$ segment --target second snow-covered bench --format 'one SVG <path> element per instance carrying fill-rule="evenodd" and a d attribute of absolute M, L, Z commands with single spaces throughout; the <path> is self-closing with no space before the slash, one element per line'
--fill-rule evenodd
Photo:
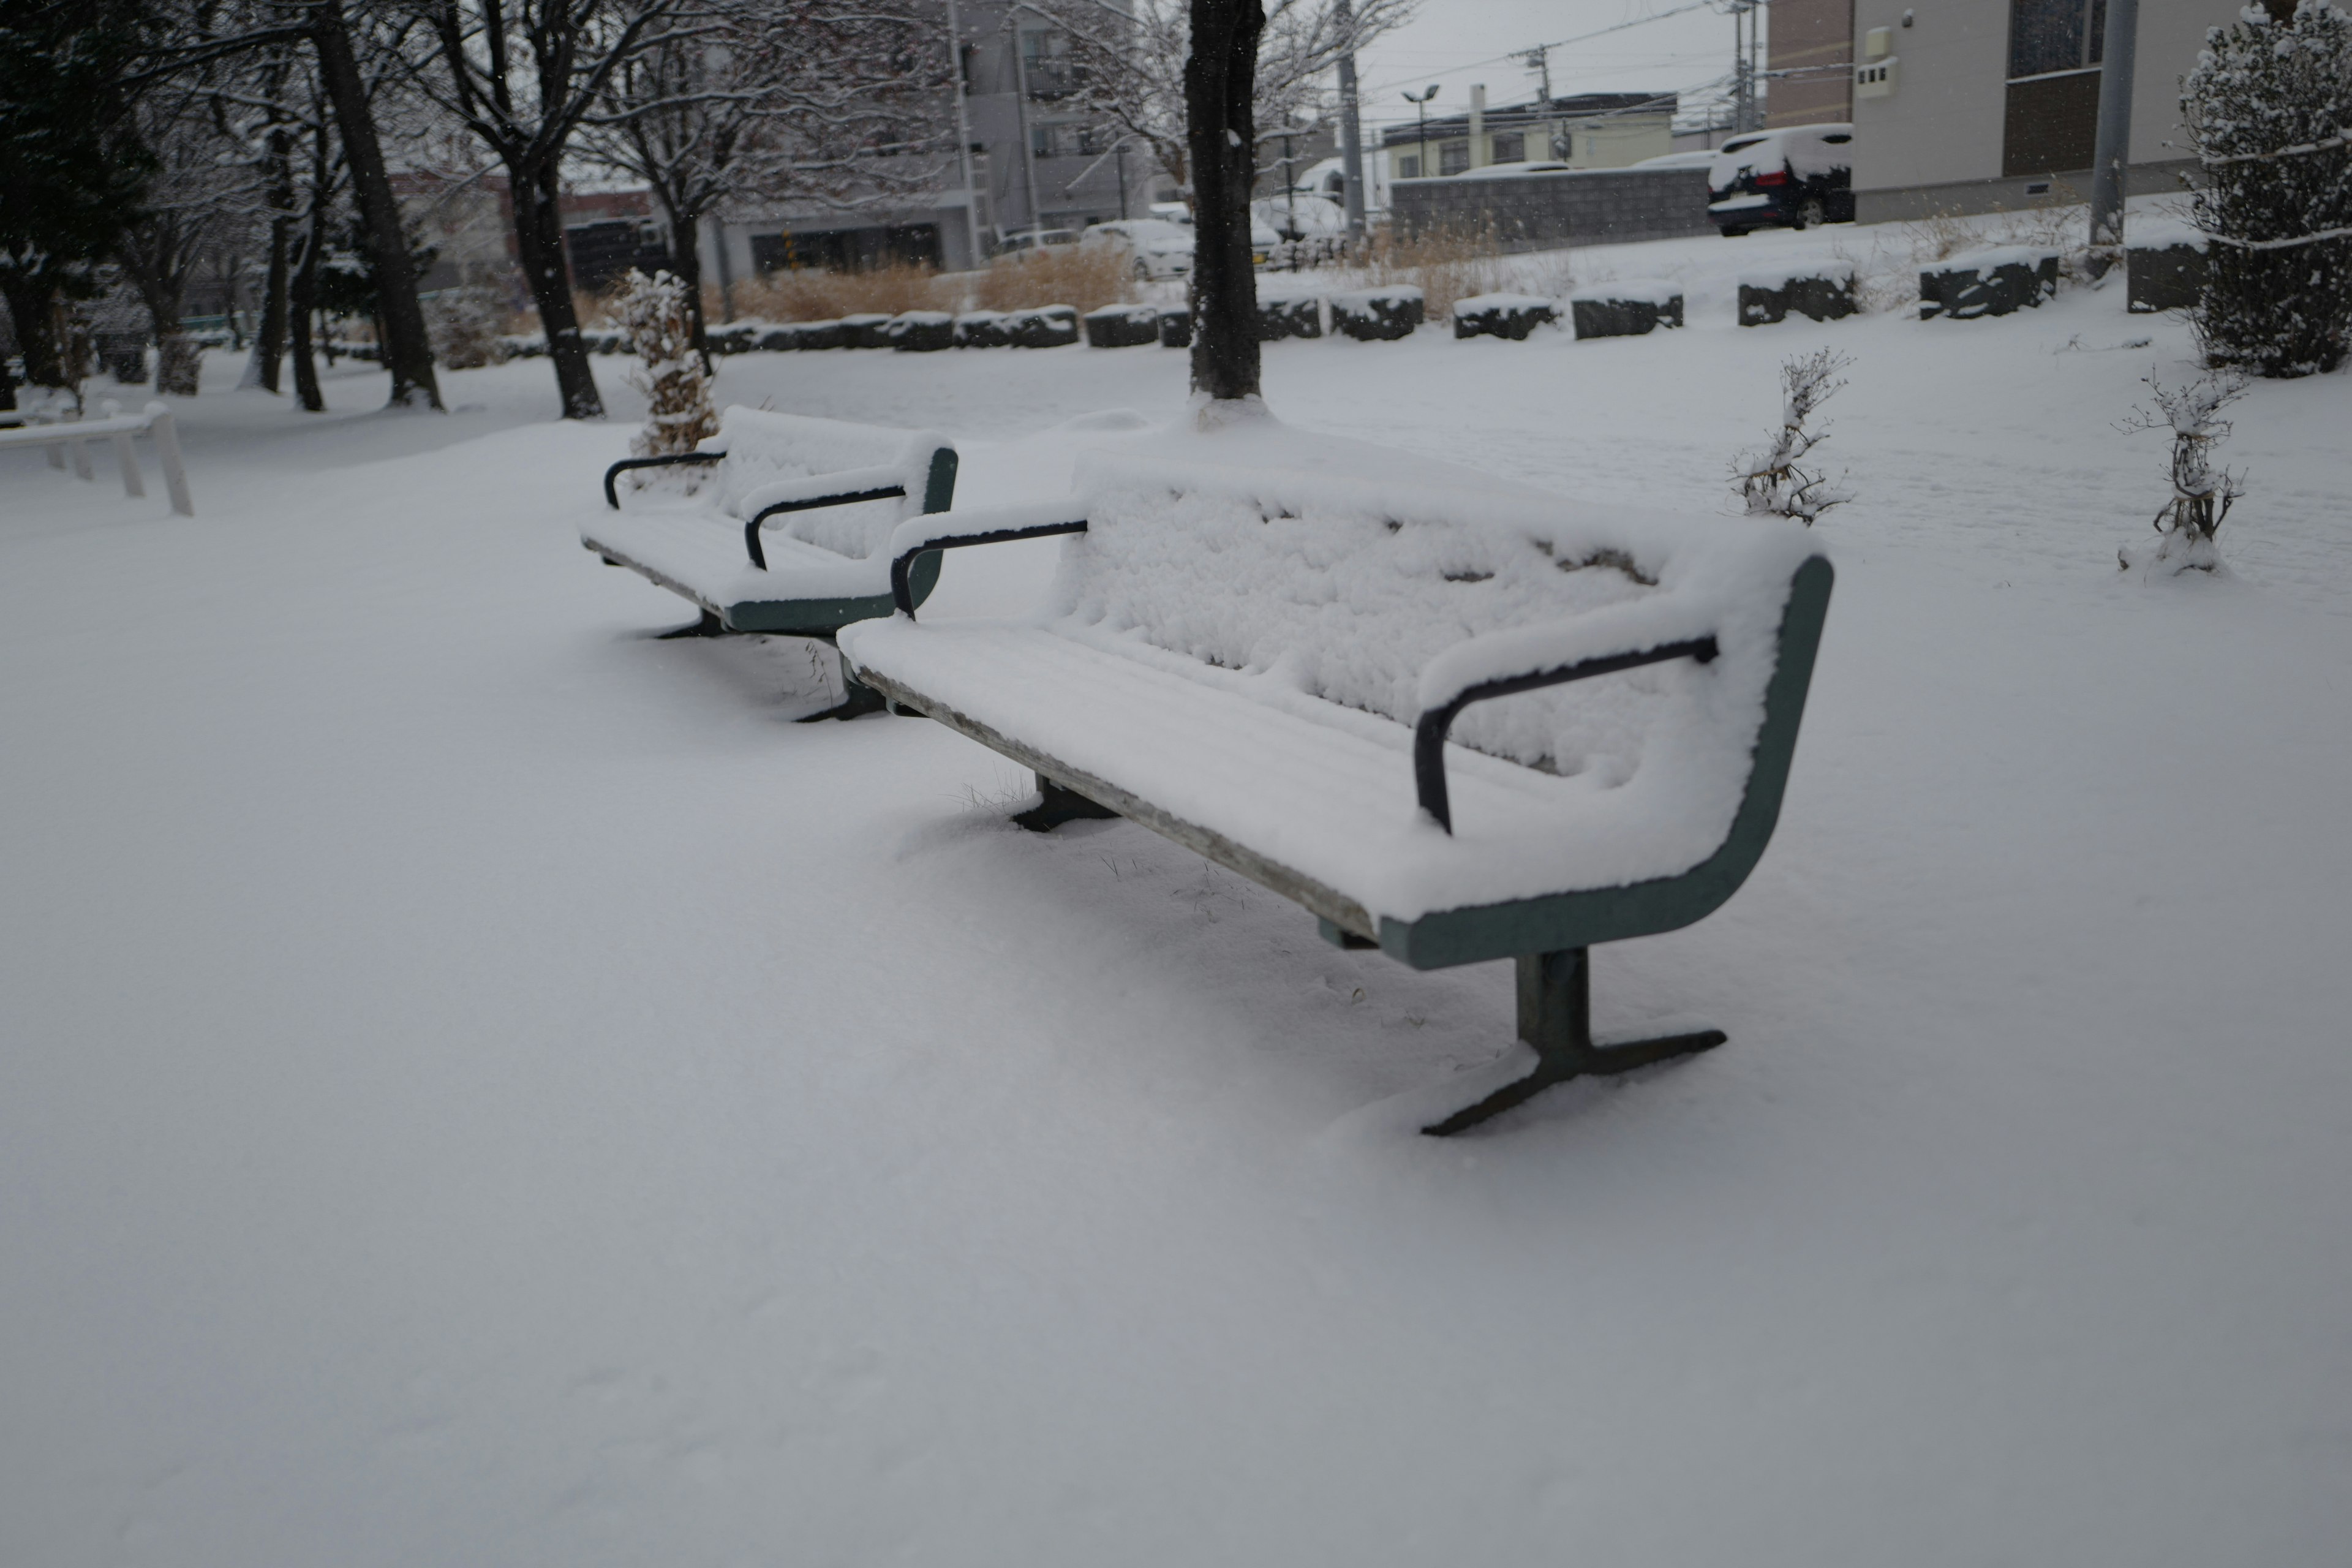
<path fill-rule="evenodd" d="M 1339 945 L 1374 947 L 1418 969 L 1516 957 L 1521 1037 L 1538 1054 L 1534 1071 L 1428 1130 L 1454 1132 L 1567 1078 L 1639 1066 L 1721 1043 L 1713 1030 L 1606 1047 L 1591 1038 L 1586 952 L 1592 944 L 1680 928 L 1727 900 L 1762 854 L 1777 818 L 1832 576 L 1808 531 L 1792 522 L 1648 517 L 1580 506 L 1457 468 L 1261 423 L 1215 434 L 1157 437 L 1085 458 L 1073 502 L 913 519 L 892 540 L 897 615 L 845 629 L 840 647 L 860 681 L 1034 770 L 1044 799 L 1020 819 L 1043 829 L 1080 816 L 1126 816 L 1304 905 Z M 1055 533 L 1071 534 L 1051 602 L 1028 621 L 918 623 L 909 571 L 925 552 Z"/>
<path fill-rule="evenodd" d="M 947 510 L 952 500 L 959 458 L 947 439 L 924 432 L 798 416 L 732 405 L 722 415 L 721 432 L 691 453 L 622 460 L 606 470 L 604 485 L 609 516 L 582 528 L 582 544 L 611 564 L 627 567 L 696 604 L 702 614 L 690 634 L 759 633 L 832 639 L 842 626 L 893 610 L 889 538 L 906 518 Z M 618 484 L 625 473 L 678 466 L 714 468 L 690 500 L 622 511 Z M 915 563 L 907 585 L 918 604 L 929 595 L 940 563 L 935 552 Z M 879 708 L 879 700 L 849 681 L 843 704 L 824 716 L 850 717 Z"/>

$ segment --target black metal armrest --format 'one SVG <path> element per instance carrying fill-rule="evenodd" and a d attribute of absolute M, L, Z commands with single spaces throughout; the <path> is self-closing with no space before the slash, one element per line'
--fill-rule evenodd
<path fill-rule="evenodd" d="M 762 525 L 769 517 L 784 513 L 884 499 L 903 497 L 907 492 L 901 484 L 851 492 L 780 501 L 760 509 L 745 525 L 745 540 L 749 559 L 755 567 L 764 571 L 768 566 L 760 535 Z"/>
<path fill-rule="evenodd" d="M 692 452 L 623 459 L 611 466 L 604 474 L 604 491 L 609 509 L 618 510 L 615 480 L 622 472 L 635 469 L 680 465 L 706 464 L 722 461 L 727 454 L 723 452 Z"/>
<path fill-rule="evenodd" d="M 1078 520 L 993 530 L 975 533 L 933 537 L 907 549 L 895 557 L 891 565 L 891 591 L 897 611 L 913 620 L 915 611 L 910 579 L 913 562 L 927 552 L 1087 531 L 1087 521 Z"/>
<path fill-rule="evenodd" d="M 1451 722 L 1471 703 L 1687 657 L 1705 664 L 1719 656 L 1716 637 L 1709 636 L 1662 644 L 1643 651 L 1599 657 L 1559 668 L 1485 682 L 1466 688 L 1445 704 L 1423 711 L 1415 726 L 1413 760 L 1419 804 L 1449 835 L 1453 832 L 1443 749 Z"/>

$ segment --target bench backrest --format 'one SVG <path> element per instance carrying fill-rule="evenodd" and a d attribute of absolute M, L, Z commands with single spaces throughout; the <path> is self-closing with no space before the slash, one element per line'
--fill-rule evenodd
<path fill-rule="evenodd" d="M 1480 703 L 1463 712 L 1451 731 L 1456 743 L 1530 767 L 1616 788 L 1659 760 L 1727 823 L 1747 778 L 1791 578 L 1816 549 L 1803 528 L 1776 520 L 1674 518 L 1580 505 L 1449 465 L 1388 458 L 1379 448 L 1274 427 L 1274 437 L 1254 437 L 1244 461 L 1214 462 L 1220 436 L 1195 440 L 1200 455 L 1102 452 L 1082 459 L 1078 476 L 1089 531 L 1068 541 L 1055 607 L 1068 630 L 1138 637 L 1163 650 L 1232 670 L 1265 673 L 1304 692 L 1412 726 L 1420 712 L 1420 674 L 1439 653 L 1483 634 L 1549 625 L 1627 601 L 1681 595 L 1717 632 L 1722 656 L 1703 672 L 1686 659 Z"/>
<path fill-rule="evenodd" d="M 768 531 L 801 539 L 852 559 L 866 559 L 885 545 L 897 524 L 908 517 L 947 509 L 948 494 L 931 494 L 935 489 L 951 489 L 954 470 L 951 444 L 933 433 L 781 414 L 736 405 L 723 411 L 720 434 L 706 445 L 727 452 L 716 481 L 715 504 L 729 516 L 747 520 L 740 502 L 765 485 L 827 474 L 890 469 L 906 489 L 905 497 L 827 507 L 771 518 Z M 938 457 L 943 450 L 950 456 L 943 466 Z"/>

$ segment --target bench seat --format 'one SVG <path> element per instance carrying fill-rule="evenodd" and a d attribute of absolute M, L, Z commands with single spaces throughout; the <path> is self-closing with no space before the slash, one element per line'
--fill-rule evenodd
<path fill-rule="evenodd" d="M 769 565 L 765 571 L 749 564 L 740 531 L 698 510 L 611 513 L 582 527 L 583 546 L 698 605 L 729 632 L 810 635 L 833 632 L 852 622 L 890 613 L 889 562 L 878 555 L 858 560 L 772 530 L 762 540 Z M 937 556 L 917 569 L 919 577 L 935 580 L 939 568 Z"/>

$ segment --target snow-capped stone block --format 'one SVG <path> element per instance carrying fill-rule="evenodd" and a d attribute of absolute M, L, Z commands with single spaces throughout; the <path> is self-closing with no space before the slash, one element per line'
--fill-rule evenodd
<path fill-rule="evenodd" d="M 1487 335 L 1524 342 L 1538 326 L 1554 324 L 1557 321 L 1557 309 L 1553 300 L 1528 295 L 1496 293 L 1457 300 L 1450 310 L 1456 339 Z"/>
<path fill-rule="evenodd" d="M 1782 268 L 1758 268 L 1741 274 L 1738 289 L 1738 321 L 1742 327 L 1780 322 L 1792 312 L 1820 322 L 1850 316 L 1857 311 L 1855 268 L 1850 262 L 1816 262 Z"/>
<path fill-rule="evenodd" d="M 721 355 L 730 355 L 751 352 L 761 346 L 762 329 L 759 323 L 742 322 L 706 328 L 706 337 L 712 353 Z"/>
<path fill-rule="evenodd" d="M 1192 338 L 1192 312 L 1188 306 L 1167 305 L 1160 308 L 1157 319 L 1158 341 L 1161 346 L 1171 348 L 1189 348 Z"/>
<path fill-rule="evenodd" d="M 1108 348 L 1153 345 L 1160 341 L 1160 309 L 1153 305 L 1123 303 L 1106 306 L 1087 313 L 1083 319 L 1087 342 L 1091 348 Z"/>
<path fill-rule="evenodd" d="M 1011 341 L 1004 313 L 992 310 L 973 310 L 958 315 L 954 320 L 953 341 L 957 348 L 979 348 L 1009 346 Z"/>
<path fill-rule="evenodd" d="M 2126 236 L 2127 310 L 2140 313 L 2192 309 L 2197 305 L 2205 281 L 2207 237 L 2187 222 L 2161 226 L 2133 226 Z"/>
<path fill-rule="evenodd" d="M 1003 752 L 1056 784 L 1165 834 L 1305 905 L 1330 925 L 1422 968 L 1574 947 L 1687 924 L 1728 898 L 1770 837 L 1828 594 L 1830 571 L 1811 531 L 1787 520 L 1676 518 L 1583 503 L 1469 469 L 1255 418 L 1205 431 L 1190 422 L 1086 454 L 1067 506 L 917 519 L 900 526 L 893 554 L 1074 527 L 1047 601 L 1014 620 L 871 620 L 844 629 L 840 647 L 861 681 Z M 1452 833 L 1438 824 L 1418 764 L 1439 759 Z M 1560 685 L 1539 679 L 1597 663 L 1610 671 Z M 1434 713 L 1452 728 L 1443 748 L 1419 741 Z"/>
<path fill-rule="evenodd" d="M 2036 308 L 2054 295 L 2058 285 L 2060 252 L 2050 248 L 2007 246 L 1954 258 L 1919 272 L 1920 319 L 1944 318 L 1960 320 L 2009 314 L 2021 308 Z"/>
<path fill-rule="evenodd" d="M 954 347 L 954 315 L 945 311 L 909 311 L 892 318 L 886 331 L 891 346 L 900 352 L 937 352 Z"/>
<path fill-rule="evenodd" d="M 1641 279 L 1596 284 L 1574 290 L 1568 299 L 1576 338 L 1580 339 L 1647 334 L 1661 325 L 1678 329 L 1685 324 L 1683 294 L 1677 287 L 1664 280 Z"/>
<path fill-rule="evenodd" d="M 892 346 L 888 332 L 892 317 L 885 313 L 861 312 L 841 317 L 838 323 L 842 332 L 842 346 L 853 349 L 885 349 Z"/>
<path fill-rule="evenodd" d="M 1045 348 L 1072 345 L 1080 340 L 1080 327 L 1076 309 L 1066 304 L 1008 311 L 1003 318 L 1007 341 L 1013 347 Z"/>
<path fill-rule="evenodd" d="M 1418 285 L 1394 285 L 1333 294 L 1328 300 L 1333 331 L 1358 341 L 1392 341 L 1408 337 L 1425 321 L 1425 294 Z"/>
<path fill-rule="evenodd" d="M 932 433 L 785 415 L 736 405 L 723 411 L 719 434 L 700 445 L 708 462 L 677 466 L 625 462 L 607 473 L 607 489 L 617 507 L 580 530 L 584 548 L 688 598 L 725 631 L 829 635 L 843 624 L 891 610 L 888 538 L 906 519 L 951 505 L 958 458 L 951 443 Z M 633 466 L 699 477 L 691 495 L 642 493 L 619 510 L 614 476 Z M 935 560 L 919 572 L 925 593 L 939 570 Z M 754 562 L 748 539 L 755 529 L 763 565 Z"/>
<path fill-rule="evenodd" d="M 1257 303 L 1257 336 L 1262 342 L 1289 338 L 1315 339 L 1323 336 L 1320 297 L 1310 294 L 1271 299 L 1261 296 Z"/>

